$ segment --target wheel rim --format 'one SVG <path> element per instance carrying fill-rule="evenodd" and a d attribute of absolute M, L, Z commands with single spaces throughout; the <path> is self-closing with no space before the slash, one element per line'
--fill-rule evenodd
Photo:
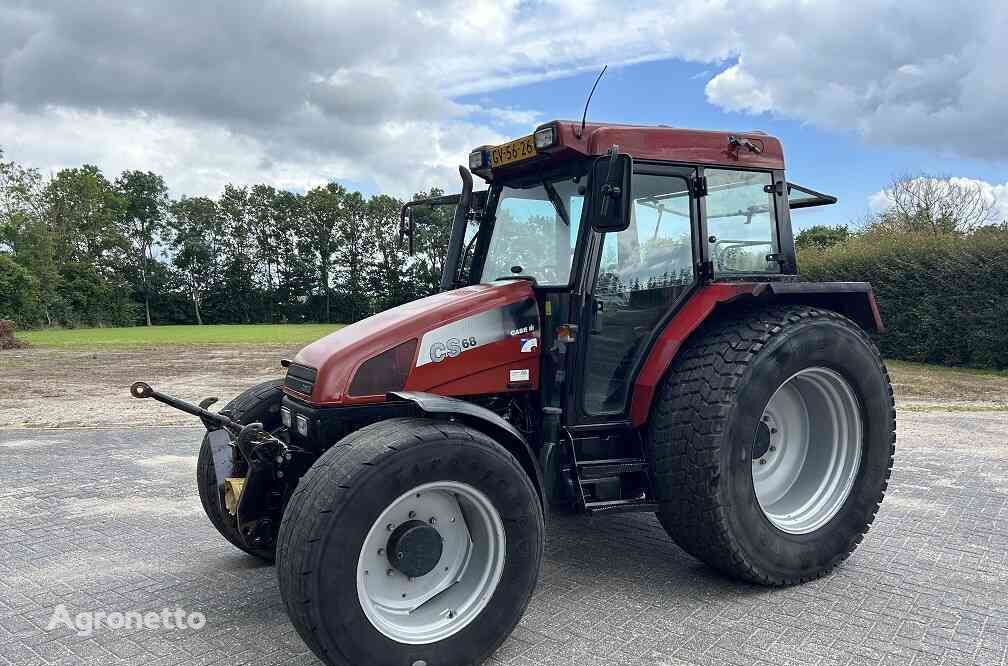
<path fill-rule="evenodd" d="M 835 516 L 849 496 L 860 466 L 863 427 L 859 402 L 849 383 L 835 371 L 821 367 L 811 367 L 798 372 L 782 384 L 769 400 L 757 430 L 753 446 L 752 474 L 755 493 L 763 513 L 774 526 L 787 533 L 804 534 L 817 530 Z"/>
<path fill-rule="evenodd" d="M 364 540 L 357 566 L 357 589 L 360 605 L 371 624 L 384 635 L 400 643 L 425 644 L 442 640 L 458 632 L 476 618 L 489 602 L 501 578 L 505 561 L 505 533 L 500 515 L 486 495 L 468 484 L 450 481 L 440 481 L 419 486 L 395 499 L 375 521 Z M 441 550 L 434 548 L 438 536 Z"/>

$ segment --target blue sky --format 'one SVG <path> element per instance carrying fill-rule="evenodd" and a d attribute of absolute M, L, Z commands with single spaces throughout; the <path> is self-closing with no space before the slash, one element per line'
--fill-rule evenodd
<path fill-rule="evenodd" d="M 723 110 L 708 101 L 704 87 L 717 70 L 709 66 L 670 59 L 607 68 L 590 105 L 590 120 L 722 130 L 763 130 L 783 141 L 789 180 L 839 197 L 835 206 L 797 211 L 792 218 L 796 228 L 819 224 L 859 224 L 870 210 L 869 197 L 882 189 L 895 175 L 923 172 L 964 177 L 995 183 L 1008 183 L 1008 161 L 968 159 L 898 146 L 869 144 L 853 130 L 829 130 L 771 113 L 755 114 Z M 537 110 L 539 122 L 556 119 L 580 119 L 585 99 L 598 72 L 586 72 L 563 78 L 514 87 L 507 90 L 460 97 L 458 102 L 498 108 L 516 107 Z M 534 125 L 516 123 L 509 126 L 516 136 L 530 132 Z"/>

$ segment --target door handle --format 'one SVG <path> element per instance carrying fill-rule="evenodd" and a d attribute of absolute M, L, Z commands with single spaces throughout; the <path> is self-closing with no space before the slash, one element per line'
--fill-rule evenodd
<path fill-rule="evenodd" d="M 600 316 L 604 311 L 604 302 L 596 299 L 594 301 L 591 332 L 593 334 L 597 334 L 602 332 L 602 320 Z"/>

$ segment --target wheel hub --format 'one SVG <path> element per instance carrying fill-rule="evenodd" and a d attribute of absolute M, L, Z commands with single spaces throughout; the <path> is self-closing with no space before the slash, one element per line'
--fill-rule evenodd
<path fill-rule="evenodd" d="M 771 430 L 765 419 L 758 424 L 753 447 L 752 456 L 753 460 L 758 460 L 764 457 L 770 449 L 771 441 Z"/>
<path fill-rule="evenodd" d="M 432 571 L 442 557 L 444 541 L 437 529 L 424 521 L 410 520 L 397 527 L 387 541 L 386 551 L 390 564 L 398 571 L 410 578 L 418 578 Z"/>

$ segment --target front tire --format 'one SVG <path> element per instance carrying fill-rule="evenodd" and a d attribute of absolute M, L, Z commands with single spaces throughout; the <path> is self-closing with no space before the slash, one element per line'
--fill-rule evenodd
<path fill-rule="evenodd" d="M 788 306 L 753 312 L 704 326 L 681 351 L 659 390 L 648 431 L 648 448 L 655 475 L 660 522 L 680 547 L 726 575 L 760 584 L 789 585 L 816 578 L 829 572 L 854 551 L 872 522 L 886 490 L 894 453 L 895 417 L 893 395 L 886 369 L 873 343 L 859 327 L 836 312 L 803 306 Z"/>
<path fill-rule="evenodd" d="M 475 664 L 487 658 L 512 631 L 528 604 L 538 576 L 544 545 L 543 511 L 535 487 L 515 457 L 480 431 L 453 423 L 412 418 L 399 418 L 375 423 L 350 434 L 322 455 L 300 482 L 287 506 L 280 530 L 277 557 L 280 590 L 293 624 L 313 652 L 327 664 L 428 665 Z"/>

